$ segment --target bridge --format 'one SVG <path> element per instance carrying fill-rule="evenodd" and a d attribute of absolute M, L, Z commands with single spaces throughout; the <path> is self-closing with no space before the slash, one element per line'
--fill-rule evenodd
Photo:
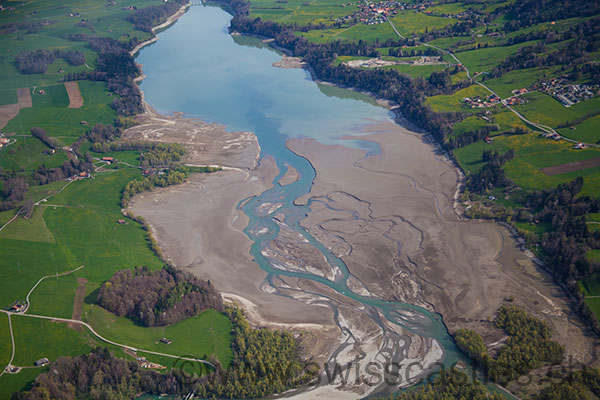
<path fill-rule="evenodd" d="M 204 5 L 204 1 L 202 0 L 190 0 L 190 6 L 199 6 Z"/>

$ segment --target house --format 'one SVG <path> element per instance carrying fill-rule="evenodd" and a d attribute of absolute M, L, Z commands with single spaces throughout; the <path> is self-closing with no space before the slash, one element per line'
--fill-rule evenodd
<path fill-rule="evenodd" d="M 44 366 L 49 364 L 49 362 L 48 358 L 42 358 L 36 361 L 35 361 L 34 365 L 40 367 L 40 366 Z"/>
<path fill-rule="evenodd" d="M 24 308 L 24 306 L 20 304 L 15 304 L 9 308 L 9 311 L 17 313 L 22 311 Z"/>
<path fill-rule="evenodd" d="M 9 140 L 8 138 L 2 138 L 4 137 L 0 138 L 0 143 L 4 144 L 8 144 Z"/>
<path fill-rule="evenodd" d="M 119 219 L 117 222 L 119 223 L 117 224 L 124 224 L 127 222 L 123 219 Z"/>
<path fill-rule="evenodd" d="M 584 149 L 588 147 L 588 145 L 584 143 L 580 142 L 573 146 L 574 149 Z"/>
<path fill-rule="evenodd" d="M 81 172 L 80 171 L 79 176 L 85 178 L 89 177 L 89 173 L 85 171 Z"/>
<path fill-rule="evenodd" d="M 39 95 L 44 95 L 46 94 L 45 90 L 40 89 L 38 92 Z"/>
<path fill-rule="evenodd" d="M 113 163 L 115 161 L 114 157 L 102 157 L 102 161 L 107 161 L 109 163 Z"/>
<path fill-rule="evenodd" d="M 163 338 L 160 339 L 160 342 L 167 344 L 171 344 L 172 342 L 171 340 L 163 337 Z"/>
<path fill-rule="evenodd" d="M 88 122 L 84 120 L 83 120 L 79 122 L 81 123 L 79 124 L 84 125 L 88 125 Z"/>
<path fill-rule="evenodd" d="M 493 140 L 492 138 L 488 136 L 489 137 L 485 137 L 484 140 L 486 144 L 491 144 Z"/>

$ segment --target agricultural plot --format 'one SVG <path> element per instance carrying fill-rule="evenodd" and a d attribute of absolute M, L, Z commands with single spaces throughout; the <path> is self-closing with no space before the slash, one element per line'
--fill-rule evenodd
<path fill-rule="evenodd" d="M 512 90 L 524 88 L 530 88 L 534 83 L 540 79 L 549 79 L 560 75 L 560 71 L 558 67 L 552 68 L 536 68 L 512 71 L 502 75 L 501 77 L 493 79 L 485 79 L 483 82 L 498 94 L 503 99 L 513 96 Z M 479 81 L 488 76 L 481 74 L 478 78 Z"/>
<path fill-rule="evenodd" d="M 535 44 L 535 41 L 531 41 L 511 46 L 504 46 L 483 48 L 479 49 L 460 52 L 455 54 L 460 61 L 470 70 L 472 74 L 479 72 L 490 72 L 509 56 L 514 54 L 523 46 Z"/>
<path fill-rule="evenodd" d="M 594 116 L 578 124 L 571 127 L 567 128 L 558 129 L 558 132 L 562 135 L 571 139 L 587 143 L 597 143 L 600 139 L 600 116 Z"/>
<path fill-rule="evenodd" d="M 110 107 L 113 97 L 109 96 L 104 82 L 80 81 L 79 86 L 85 104 L 78 109 L 68 108 L 69 102 L 68 96 L 64 85 L 60 84 L 44 87 L 46 95 L 33 94 L 33 107 L 21 110 L 17 116 L 8 123 L 4 130 L 21 135 L 29 135 L 32 127 L 42 127 L 52 136 L 58 138 L 63 145 L 70 145 L 80 136 L 91 128 L 81 123 L 83 121 L 92 121 L 106 124 L 114 122 L 117 113 Z M 27 157 L 32 157 L 32 153 L 36 156 L 35 152 L 29 152 L 25 149 L 14 158 Z"/>
<path fill-rule="evenodd" d="M 570 107 L 564 107 L 554 98 L 544 93 L 536 92 L 525 94 L 523 97 L 527 103 L 514 107 L 520 112 L 524 114 L 530 121 L 547 125 L 556 128 L 558 125 L 567 123 L 595 112 L 600 108 L 600 98 L 596 98 L 578 103 Z"/>
<path fill-rule="evenodd" d="M 197 316 L 166 327 L 142 327 L 127 318 L 117 316 L 95 305 L 85 305 L 84 310 L 84 317 L 97 331 L 101 335 L 122 343 L 148 350 L 184 356 L 191 355 L 201 357 L 215 355 L 224 366 L 229 365 L 233 356 L 230 344 L 231 338 L 231 323 L 228 317 L 214 310 L 208 310 Z M 164 336 L 173 342 L 168 345 L 158 341 Z"/>
<path fill-rule="evenodd" d="M 356 1 L 352 2 L 349 6 L 347 1 L 335 0 L 278 0 L 274 1 L 270 0 L 251 0 L 250 17 L 253 18 L 259 17 L 264 20 L 269 20 L 285 24 L 295 23 L 299 25 L 317 24 L 321 23 L 329 25 L 339 18 L 353 13 L 357 11 Z"/>
<path fill-rule="evenodd" d="M 473 109 L 463 105 L 462 103 L 462 99 L 468 97 L 476 97 L 474 96 L 486 97 L 490 94 L 487 90 L 477 85 L 472 85 L 464 89 L 458 91 L 451 95 L 440 95 L 427 98 L 426 102 L 434 111 L 441 112 L 446 112 L 461 111 L 473 113 L 477 113 L 482 111 L 482 109 Z"/>

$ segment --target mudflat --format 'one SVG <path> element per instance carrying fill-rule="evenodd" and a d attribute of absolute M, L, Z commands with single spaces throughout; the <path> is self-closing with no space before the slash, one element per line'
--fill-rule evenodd
<path fill-rule="evenodd" d="M 515 304 L 548 321 L 554 329 L 556 339 L 566 347 L 566 354 L 581 362 L 590 362 L 595 356 L 596 340 L 588 336 L 583 325 L 569 307 L 569 300 L 548 274 L 535 264 L 529 256 L 521 250 L 509 231 L 496 223 L 463 219 L 454 210 L 454 197 L 459 179 L 458 170 L 428 141 L 426 136 L 412 132 L 396 124 L 375 123 L 365 128 L 365 132 L 377 132 L 361 138 L 379 144 L 381 153 L 367 157 L 363 151 L 339 146 L 325 146 L 312 139 L 290 141 L 287 146 L 296 153 L 309 159 L 318 172 L 311 193 L 299 202 L 311 202 L 311 214 L 301 222 L 312 234 L 344 260 L 352 272 L 369 290 L 381 298 L 421 305 L 442 314 L 451 333 L 460 328 L 471 328 L 483 335 L 489 345 L 502 337 L 489 320 L 502 304 Z"/>
<path fill-rule="evenodd" d="M 415 304 L 441 313 L 450 332 L 466 327 L 481 333 L 488 344 L 498 342 L 503 336 L 489 321 L 502 304 L 516 304 L 549 322 L 554 329 L 556 339 L 566 346 L 567 357 L 589 363 L 595 356 L 596 341 L 586 335 L 585 329 L 572 312 L 563 291 L 521 250 L 509 231 L 495 223 L 463 219 L 454 209 L 460 173 L 443 153 L 437 150 L 424 134 L 416 133 L 396 124 L 374 122 L 367 125 L 361 138 L 378 144 L 381 152 L 367 156 L 363 150 L 322 144 L 312 139 L 289 139 L 288 148 L 311 161 L 317 175 L 310 193 L 297 200 L 297 204 L 310 204 L 310 213 L 301 223 L 317 239 L 345 262 L 351 273 L 349 288 L 363 296 Z M 260 149 L 253 133 L 227 133 L 223 127 L 175 115 L 167 118 L 151 111 L 139 119 L 141 124 L 125 132 L 125 140 L 141 139 L 184 143 L 190 152 L 185 162 L 196 165 L 223 165 L 227 168 L 215 173 L 193 175 L 186 184 L 136 196 L 129 207 L 149 221 L 163 251 L 174 265 L 190 269 L 200 277 L 211 281 L 226 299 L 242 306 L 253 324 L 288 329 L 299 334 L 306 354 L 315 360 L 344 363 L 359 359 L 363 363 L 393 361 L 404 365 L 418 359 L 422 368 L 414 371 L 414 377 L 424 372 L 443 355 L 438 343 L 389 323 L 382 323 L 376 312 L 316 281 L 279 275 L 271 278 L 253 261 L 250 252 L 252 242 L 243 231 L 249 220 L 239 208 L 245 200 L 269 189 L 279 171 L 271 159 L 256 163 Z M 308 272 L 332 280 L 340 274 L 314 247 L 286 225 L 278 211 L 269 211 L 279 227 L 279 233 L 262 252 L 280 268 L 290 271 Z M 304 388 L 289 394 L 360 397 L 374 391 L 360 379 L 356 385 L 325 385 L 311 391 Z M 289 184 L 297 179 L 298 171 L 288 169 L 279 184 Z M 276 205 L 267 203 L 264 210 L 277 210 Z M 364 377 L 362 368 L 357 374 Z"/>

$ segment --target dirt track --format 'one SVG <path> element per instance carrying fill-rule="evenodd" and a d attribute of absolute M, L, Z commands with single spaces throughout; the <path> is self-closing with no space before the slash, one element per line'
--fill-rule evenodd
<path fill-rule="evenodd" d="M 600 157 L 590 159 L 573 162 L 547 167 L 540 169 L 543 173 L 549 176 L 557 175 L 562 174 L 573 172 L 584 169 L 595 167 L 600 165 Z"/>

